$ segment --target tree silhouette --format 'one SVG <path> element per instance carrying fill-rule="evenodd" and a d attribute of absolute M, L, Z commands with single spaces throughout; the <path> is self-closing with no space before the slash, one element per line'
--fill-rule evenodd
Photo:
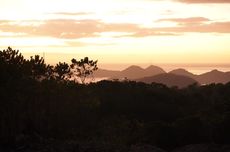
<path fill-rule="evenodd" d="M 25 68 L 26 72 L 28 75 L 30 77 L 36 80 L 44 79 L 50 76 L 49 75 L 48 69 L 52 68 L 51 67 L 50 65 L 46 65 L 43 58 L 38 55 L 33 56 L 35 57 L 31 56 L 29 61 L 28 59 L 25 63 Z"/>
<path fill-rule="evenodd" d="M 1 73 L 0 78 L 2 82 L 6 82 L 6 80 L 13 80 L 22 78 L 22 69 L 25 62 L 25 60 L 21 53 L 20 54 L 18 50 L 14 50 L 10 47 L 9 47 L 5 50 L 0 51 L 0 65 Z"/>
<path fill-rule="evenodd" d="M 84 84 L 86 83 L 86 78 L 91 76 L 91 79 L 93 79 L 93 72 L 97 70 L 98 69 L 97 64 L 97 60 L 95 61 L 91 60 L 90 61 L 88 57 L 84 57 L 86 58 L 80 60 L 80 61 L 75 60 L 77 59 L 72 59 L 71 62 L 72 62 L 71 67 L 71 75 L 76 82 L 77 78 L 80 78 L 81 83 Z"/>
<path fill-rule="evenodd" d="M 0 62 L 2 63 L 4 62 L 6 64 L 11 65 L 15 64 L 13 65 L 17 65 L 19 66 L 23 64 L 25 60 L 21 53 L 19 53 L 19 50 L 14 50 L 10 47 L 9 46 L 6 50 L 0 51 Z"/>
<path fill-rule="evenodd" d="M 55 79 L 60 80 L 64 80 L 69 77 L 70 69 L 69 65 L 68 64 L 64 62 L 64 63 L 59 62 L 54 68 L 54 71 Z"/>

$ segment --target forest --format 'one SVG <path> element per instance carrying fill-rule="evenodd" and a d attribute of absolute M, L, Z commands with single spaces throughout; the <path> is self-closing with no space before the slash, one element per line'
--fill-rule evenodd
<path fill-rule="evenodd" d="M 140 145 L 148 145 L 159 148 L 163 151 L 172 151 L 176 149 L 187 145 L 200 144 L 230 145 L 230 83 L 222 84 L 212 84 L 200 86 L 194 84 L 185 88 L 169 87 L 162 84 L 154 83 L 148 84 L 127 80 L 120 81 L 114 80 L 105 80 L 95 83 L 85 83 L 87 77 L 92 75 L 97 68 L 97 62 L 86 58 L 79 60 L 73 59 L 70 65 L 66 63 L 59 63 L 54 66 L 49 65 L 45 63 L 44 59 L 36 55 L 26 60 L 20 52 L 9 47 L 5 50 L 0 50 L 0 151 L 51 151 L 102 152 L 115 152 L 122 151 L 127 152 Z M 132 152 L 139 152 L 137 149 Z"/>

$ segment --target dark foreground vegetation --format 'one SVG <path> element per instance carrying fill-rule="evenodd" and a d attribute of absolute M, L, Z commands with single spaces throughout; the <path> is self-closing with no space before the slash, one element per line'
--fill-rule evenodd
<path fill-rule="evenodd" d="M 45 64 L 42 58 L 37 57 L 26 60 L 16 51 L 9 49 L 0 52 L 0 151 L 55 151 L 104 152 L 123 151 L 142 152 L 140 147 L 150 148 L 157 147 L 166 151 L 170 151 L 187 145 L 196 144 L 211 145 L 220 150 L 221 145 L 228 145 L 230 141 L 230 83 L 224 84 L 212 84 L 205 86 L 192 85 L 183 89 L 179 89 L 175 87 L 169 88 L 161 84 L 147 84 L 130 81 L 102 81 L 97 83 L 85 84 L 76 83 L 67 79 L 65 74 L 71 71 L 66 64 L 58 63 L 64 67 L 59 69 Z M 155 151 L 163 151 L 155 148 Z"/>

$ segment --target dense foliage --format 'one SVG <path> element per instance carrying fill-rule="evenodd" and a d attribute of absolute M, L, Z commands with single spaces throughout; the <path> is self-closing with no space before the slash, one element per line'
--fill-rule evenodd
<path fill-rule="evenodd" d="M 230 144 L 230 83 L 226 84 L 213 84 L 205 86 L 199 86 L 193 85 L 183 89 L 173 88 L 169 88 L 161 84 L 147 84 L 130 81 L 103 81 L 86 85 L 77 83 L 68 79 L 71 66 L 65 63 L 60 63 L 55 67 L 45 64 L 43 59 L 38 56 L 33 57 L 29 60 L 25 60 L 21 54 L 10 48 L 0 52 L 0 143 L 1 147 L 7 146 L 12 147 L 20 144 L 24 144 L 26 139 L 33 139 L 34 136 L 44 139 L 70 140 L 78 142 L 96 142 L 101 144 L 116 145 L 116 147 L 128 146 L 142 143 L 152 145 L 166 149 L 173 149 L 177 147 L 190 144 L 209 143 Z"/>

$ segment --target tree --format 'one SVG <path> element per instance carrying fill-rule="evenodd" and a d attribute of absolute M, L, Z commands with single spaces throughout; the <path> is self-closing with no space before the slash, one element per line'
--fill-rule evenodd
<path fill-rule="evenodd" d="M 64 63 L 59 62 L 54 68 L 54 76 L 56 80 L 64 80 L 69 77 L 70 69 L 69 65 L 68 64 L 64 62 Z"/>
<path fill-rule="evenodd" d="M 5 82 L 5 80 L 9 80 L 22 78 L 22 69 L 23 65 L 25 62 L 25 60 L 21 53 L 19 53 L 19 50 L 14 50 L 10 47 L 9 47 L 5 50 L 0 51 L 0 69 L 1 73 L 0 77 L 1 81 Z"/>
<path fill-rule="evenodd" d="M 47 70 L 53 68 L 49 65 L 46 65 L 43 58 L 38 55 L 33 56 L 35 57 L 31 56 L 30 59 L 31 60 L 26 60 L 25 65 L 24 63 L 24 68 L 26 75 L 36 80 L 44 79 L 49 77 L 49 75 L 50 75 L 48 71 L 50 70 Z"/>
<path fill-rule="evenodd" d="M 86 83 L 86 78 L 91 76 L 91 81 L 93 78 L 93 72 L 97 70 L 98 69 L 97 64 L 97 60 L 95 61 L 91 60 L 90 61 L 88 57 L 84 57 L 86 58 L 80 60 L 80 61 L 75 60 L 77 59 L 72 59 L 71 61 L 72 63 L 70 67 L 71 67 L 71 75 L 75 82 L 76 81 L 78 77 L 83 85 L 84 84 Z"/>
<path fill-rule="evenodd" d="M 0 51 L 0 61 L 1 65 L 3 63 L 10 65 L 15 65 L 19 66 L 23 64 L 25 60 L 21 53 L 19 53 L 19 50 L 14 50 L 10 47 L 9 46 L 6 50 Z"/>

